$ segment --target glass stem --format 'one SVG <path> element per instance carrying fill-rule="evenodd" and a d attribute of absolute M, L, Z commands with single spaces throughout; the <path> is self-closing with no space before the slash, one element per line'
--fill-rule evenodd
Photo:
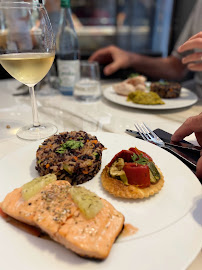
<path fill-rule="evenodd" d="M 35 127 L 39 127 L 40 125 L 38 118 L 38 113 L 36 101 L 34 90 L 34 87 L 29 87 L 29 90 L 31 98 L 32 111 L 33 119 L 33 126 Z"/>

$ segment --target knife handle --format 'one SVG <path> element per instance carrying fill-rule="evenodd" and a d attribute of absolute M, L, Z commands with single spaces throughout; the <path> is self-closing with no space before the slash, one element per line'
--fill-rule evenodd
<path fill-rule="evenodd" d="M 186 165 L 191 165 L 192 167 L 192 168 L 196 169 L 196 164 L 197 164 L 195 160 L 190 157 L 186 155 L 186 158 L 181 151 L 180 154 L 177 149 L 178 148 L 175 148 L 171 146 L 165 145 L 167 146 L 161 147 L 166 150 L 167 150 L 183 161 L 186 163 L 188 164 Z"/>
<path fill-rule="evenodd" d="M 172 143 L 164 142 L 166 145 L 175 147 L 176 148 L 188 150 L 201 152 L 200 151 L 202 150 L 202 148 L 198 146 L 194 146 L 194 145 L 190 143 L 190 146 L 187 142 L 185 146 L 185 143 L 178 144 Z"/>

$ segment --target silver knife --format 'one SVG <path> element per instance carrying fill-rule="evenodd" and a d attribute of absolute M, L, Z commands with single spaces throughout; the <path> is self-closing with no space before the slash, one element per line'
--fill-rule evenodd
<path fill-rule="evenodd" d="M 188 145 L 190 144 L 181 143 L 177 143 L 173 142 L 174 143 L 169 143 L 165 141 L 164 140 L 165 145 L 172 146 L 172 147 L 181 148 L 187 150 L 191 150 L 200 152 L 202 149 L 200 146 L 195 146 L 192 144 Z M 136 137 L 140 136 L 138 132 L 130 129 L 126 129 L 125 132 Z"/>
<path fill-rule="evenodd" d="M 186 163 L 186 165 L 190 167 L 190 168 L 195 170 L 198 158 L 197 159 L 197 160 L 194 159 L 189 155 L 183 152 L 182 151 L 185 150 L 184 146 L 182 150 L 182 147 L 175 146 L 174 144 L 166 144 L 170 147 L 165 149 L 168 150 L 170 153 L 169 148 L 170 148 L 173 154 L 174 151 L 175 156 L 179 158 L 184 162 Z M 139 135 L 139 133 L 133 130 L 126 129 L 126 133 L 127 133 L 135 137 L 138 137 Z M 200 153 L 199 151 L 194 151 L 197 155 L 198 157 Z M 187 147 L 186 150 L 191 150 L 189 149 Z M 180 147 L 181 148 L 181 152 L 180 149 Z M 194 150 L 196 150 L 195 148 Z"/>

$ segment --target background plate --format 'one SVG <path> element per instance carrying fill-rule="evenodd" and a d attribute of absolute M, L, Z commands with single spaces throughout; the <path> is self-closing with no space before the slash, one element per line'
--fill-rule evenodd
<path fill-rule="evenodd" d="M 156 110 L 173 109 L 182 108 L 186 107 L 191 106 L 197 102 L 198 100 L 198 96 L 197 98 L 196 94 L 185 88 L 181 88 L 181 93 L 179 98 L 168 99 L 164 99 L 162 100 L 166 103 L 165 104 L 159 105 L 147 105 L 137 104 L 130 102 L 126 101 L 127 97 L 116 94 L 116 93 L 111 85 L 105 89 L 103 94 L 105 98 L 114 103 L 125 106 L 134 108 L 152 110 Z"/>
<path fill-rule="evenodd" d="M 1 245 L 0 249 L 1 255 L 1 265 L 2 269 L 11 269 L 11 267 L 17 269 L 51 269 L 49 270 L 64 269 L 115 269 L 122 270 L 124 266 L 130 269 L 134 269 L 134 265 L 139 269 L 177 269 L 175 270 L 185 269 L 198 253 L 202 245 L 202 220 L 201 213 L 202 209 L 201 186 L 198 180 L 195 176 L 182 162 L 166 151 L 152 144 L 126 135 L 122 135 L 107 133 L 94 133 L 107 149 L 103 153 L 102 170 L 115 154 L 121 150 L 134 146 L 148 153 L 152 157 L 163 173 L 165 180 L 165 184 L 162 190 L 157 194 L 147 199 L 139 200 L 131 200 L 119 199 L 112 196 L 103 189 L 100 182 L 100 171 L 95 178 L 83 185 L 95 192 L 100 196 L 106 199 L 114 205 L 116 209 L 122 212 L 125 216 L 125 222 L 129 223 L 138 228 L 138 232 L 133 236 L 120 239 L 115 243 L 108 258 L 102 262 L 98 262 L 81 258 L 53 241 L 37 238 L 17 229 L 0 218 L 0 229 Z M 8 192 L 37 176 L 35 169 L 35 153 L 40 143 L 33 143 L 11 154 L 0 161 L 1 183 L 1 187 L 0 202 Z M 169 260 L 173 256 L 174 260 Z"/>

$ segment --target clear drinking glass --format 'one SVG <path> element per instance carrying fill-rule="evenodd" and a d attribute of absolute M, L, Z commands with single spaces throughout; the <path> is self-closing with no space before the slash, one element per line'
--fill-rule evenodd
<path fill-rule="evenodd" d="M 96 62 L 81 61 L 80 64 L 80 74 L 79 79 L 75 85 L 74 88 L 74 96 L 76 100 L 88 102 L 95 101 L 99 100 L 101 96 L 100 75 L 99 64 Z"/>
<path fill-rule="evenodd" d="M 4 44 L 0 44 L 0 62 L 4 69 L 14 78 L 28 86 L 30 91 L 33 119 L 33 124 L 31 125 L 20 128 L 17 132 L 17 136 L 22 139 L 31 140 L 36 140 L 44 138 L 54 134 L 57 132 L 57 128 L 53 125 L 48 123 L 43 125 L 39 123 L 36 100 L 34 90 L 34 86 L 45 77 L 52 65 L 55 55 L 55 41 L 51 25 L 46 11 L 43 5 L 35 1 L 18 2 L 8 1 L 2 1 L 0 4 L 0 8 L 1 20 L 4 20 L 5 30 L 6 35 Z"/>

